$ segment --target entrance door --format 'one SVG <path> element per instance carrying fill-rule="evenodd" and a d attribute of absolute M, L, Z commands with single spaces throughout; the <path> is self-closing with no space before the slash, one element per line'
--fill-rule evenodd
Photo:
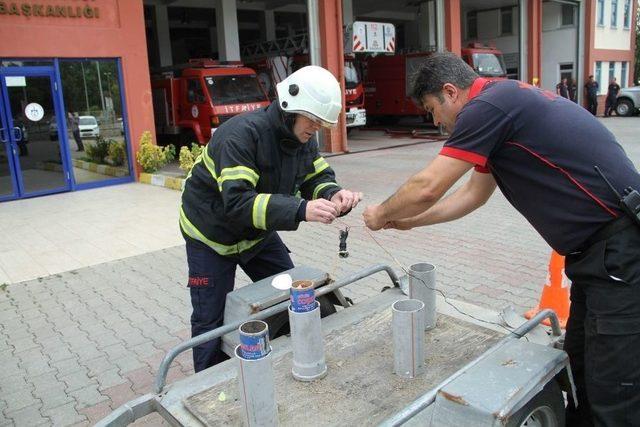
<path fill-rule="evenodd" d="M 17 67 L 0 69 L 0 167 L 0 201 L 66 191 L 70 190 L 70 178 L 67 164 L 61 145 L 66 132 L 59 131 L 63 119 L 56 94 L 57 89 L 52 68 L 46 67 Z"/>

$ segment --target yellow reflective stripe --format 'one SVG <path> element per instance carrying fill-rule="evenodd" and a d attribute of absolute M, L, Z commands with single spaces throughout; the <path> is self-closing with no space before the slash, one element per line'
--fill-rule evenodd
<path fill-rule="evenodd" d="M 254 227 L 260 229 L 266 230 L 266 215 L 268 202 L 272 194 L 263 194 L 261 193 L 256 196 L 254 200 L 253 207 L 252 216 Z"/>
<path fill-rule="evenodd" d="M 315 169 L 315 171 L 305 176 L 304 182 L 305 182 L 314 177 L 329 167 L 329 165 L 323 157 L 319 157 L 319 158 L 315 160 L 313 164 Z"/>
<path fill-rule="evenodd" d="M 217 183 L 221 189 L 223 181 L 230 180 L 243 179 L 251 183 L 255 187 L 257 184 L 259 176 L 255 171 L 247 167 L 243 166 L 237 166 L 235 167 L 225 168 L 221 171 L 220 178 Z"/>
<path fill-rule="evenodd" d="M 204 236 L 188 219 L 181 205 L 180 212 L 180 218 L 179 222 L 182 230 L 190 237 L 203 243 L 210 247 L 222 256 L 226 256 L 240 253 L 250 249 L 258 243 L 263 240 L 263 238 L 252 240 L 245 240 L 233 245 L 225 245 L 211 240 Z"/>
<path fill-rule="evenodd" d="M 215 163 L 213 159 L 209 156 L 208 151 L 206 145 L 201 154 L 202 154 L 206 168 L 208 169 L 213 178 L 217 181 L 218 178 L 215 169 Z"/>
<path fill-rule="evenodd" d="M 323 183 L 316 186 L 313 192 L 312 199 L 316 199 L 317 198 L 319 193 L 325 188 L 331 186 L 338 186 L 338 184 L 334 182 L 326 182 L 328 183 Z"/>

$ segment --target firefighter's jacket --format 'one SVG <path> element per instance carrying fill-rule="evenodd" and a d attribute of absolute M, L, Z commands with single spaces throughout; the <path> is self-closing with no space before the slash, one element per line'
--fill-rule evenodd
<path fill-rule="evenodd" d="M 266 238 L 276 230 L 296 230 L 299 224 L 298 211 L 304 201 L 319 198 L 330 199 L 340 188 L 335 180 L 335 174 L 324 158 L 320 156 L 315 138 L 310 139 L 307 143 L 300 143 L 292 132 L 285 124 L 284 117 L 275 101 L 267 108 L 236 116 L 220 126 L 195 162 L 185 181 L 180 212 L 180 228 L 186 239 L 192 239 L 202 242 L 223 256 L 238 256 L 241 261 L 247 261 L 258 252 Z"/>

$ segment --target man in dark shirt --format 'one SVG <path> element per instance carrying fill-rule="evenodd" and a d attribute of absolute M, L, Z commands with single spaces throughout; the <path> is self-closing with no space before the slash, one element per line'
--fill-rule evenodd
<path fill-rule="evenodd" d="M 556 94 L 559 96 L 569 99 L 569 89 L 566 78 L 563 78 L 560 83 L 559 82 L 556 86 Z"/>
<path fill-rule="evenodd" d="M 612 77 L 609 84 L 605 104 L 605 111 L 604 116 L 607 117 L 611 116 L 616 105 L 617 95 L 620 90 L 620 86 L 617 83 L 615 77 Z"/>
<path fill-rule="evenodd" d="M 557 252 L 566 256 L 566 274 L 572 280 L 571 309 L 564 349 L 569 354 L 578 396 L 578 408 L 571 404 L 567 411 L 567 425 L 591 425 L 624 426 L 640 420 L 640 250 L 640 229 L 620 208 L 616 198 L 594 169 L 596 164 L 618 191 L 628 186 L 640 189 L 640 175 L 612 134 L 590 114 L 571 101 L 518 81 L 489 81 L 481 78 L 458 57 L 450 53 L 437 53 L 425 60 L 413 81 L 413 96 L 434 118 L 434 123 L 444 125 L 451 135 L 437 157 L 423 170 L 412 177 L 384 203 L 367 207 L 364 213 L 365 224 L 372 230 L 384 228 L 406 229 L 458 219 L 483 205 L 498 186 L 507 199 Z M 442 196 L 474 166 L 468 182 L 447 197 Z"/>
<path fill-rule="evenodd" d="M 597 81 L 594 80 L 594 76 L 590 75 L 587 82 L 584 87 L 585 87 L 587 102 L 588 107 L 587 108 L 594 116 L 597 115 L 597 108 L 598 106 L 597 97 L 599 89 L 599 85 Z"/>

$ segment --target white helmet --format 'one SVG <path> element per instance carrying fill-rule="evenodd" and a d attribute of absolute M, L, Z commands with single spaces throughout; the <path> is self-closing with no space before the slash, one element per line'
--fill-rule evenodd
<path fill-rule="evenodd" d="M 301 114 L 315 121 L 319 121 L 324 127 L 332 127 L 336 125 L 342 108 L 342 96 L 339 83 L 329 71 L 321 67 L 310 65 L 298 70 L 276 85 L 279 106 L 284 112 Z"/>

